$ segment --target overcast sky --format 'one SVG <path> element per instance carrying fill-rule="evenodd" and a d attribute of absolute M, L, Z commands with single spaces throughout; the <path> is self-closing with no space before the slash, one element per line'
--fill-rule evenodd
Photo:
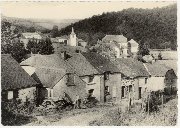
<path fill-rule="evenodd" d="M 169 5 L 175 3 L 173 2 L 1 2 L 0 5 L 1 11 L 3 15 L 11 17 L 27 18 L 31 18 L 58 19 L 82 19 L 90 17 L 94 15 L 101 14 L 104 12 L 119 11 L 123 9 L 134 7 L 132 8 L 148 8 L 161 7 Z"/>

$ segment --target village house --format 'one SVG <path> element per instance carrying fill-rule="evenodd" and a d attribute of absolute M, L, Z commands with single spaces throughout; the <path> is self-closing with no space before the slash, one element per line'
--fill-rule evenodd
<path fill-rule="evenodd" d="M 110 44 L 111 49 L 113 49 L 115 56 L 115 58 L 126 58 L 131 56 L 135 56 L 137 54 L 139 45 L 137 42 L 132 39 L 129 41 L 128 42 L 127 38 L 122 35 L 107 35 L 101 40 L 103 41 L 99 41 L 97 42 L 101 44 L 100 45 L 104 44 L 106 45 Z"/>
<path fill-rule="evenodd" d="M 144 64 L 145 67 L 149 73 L 150 77 L 148 83 L 147 82 L 148 88 L 148 90 L 153 91 L 160 91 L 158 90 L 164 91 L 165 88 L 175 89 L 176 91 L 177 87 L 177 77 L 173 69 L 169 67 L 165 66 L 161 64 L 159 64 L 160 61 L 154 63 L 153 64 L 147 63 Z"/>
<path fill-rule="evenodd" d="M 116 42 L 119 46 L 119 47 L 116 45 L 117 46 L 116 51 L 119 50 L 117 53 L 119 54 L 115 55 L 120 58 L 120 57 L 123 58 L 121 57 L 126 58 L 127 58 L 128 54 L 128 43 L 127 38 L 122 35 L 106 35 L 103 39 L 102 37 L 102 42 L 107 43 L 115 43 Z"/>
<path fill-rule="evenodd" d="M 18 62 L 16 62 L 11 55 L 7 54 L 1 54 L 1 90 L 2 101 L 6 101 L 14 99 L 18 99 L 22 101 L 22 102 L 26 102 L 27 100 L 32 102 L 36 102 L 37 95 L 38 83 L 22 68 L 21 67 Z"/>
<path fill-rule="evenodd" d="M 134 103 L 132 102 L 141 102 L 144 97 L 145 94 L 146 96 L 147 83 L 149 75 L 144 66 L 143 63 L 140 62 L 131 58 L 117 58 L 112 60 L 111 60 L 118 68 L 121 73 L 122 73 L 121 84 L 121 92 L 119 95 L 121 96 L 121 100 L 124 101 L 131 101 L 130 105 Z"/>
<path fill-rule="evenodd" d="M 80 78 L 84 80 L 86 84 L 86 93 L 90 95 L 93 95 L 98 101 L 103 102 L 119 102 L 120 100 L 120 92 L 121 78 L 121 74 L 116 66 L 107 59 L 104 57 L 96 53 L 78 53 L 80 54 L 76 54 L 67 60 L 67 62 L 73 66 L 75 70 L 75 71 L 80 77 Z"/>
<path fill-rule="evenodd" d="M 26 48 L 29 41 L 29 40 L 33 40 L 33 39 L 38 41 L 42 39 L 42 37 L 39 33 L 33 32 L 35 33 L 25 32 L 27 33 L 22 33 L 20 38 L 20 42 L 22 42 L 24 44 L 25 48 Z"/>
<path fill-rule="evenodd" d="M 75 100 L 77 94 L 82 100 L 85 96 L 85 82 L 77 75 L 69 64 L 65 62 L 63 58 L 59 57 L 61 56 L 57 54 L 53 54 L 51 55 L 37 55 L 33 56 L 22 62 L 21 63 L 22 68 L 23 68 L 37 81 L 42 85 L 42 88 L 40 88 L 39 93 L 39 100 L 41 104 L 43 100 L 47 98 L 50 98 L 54 100 L 62 99 L 64 92 L 68 95 L 69 95 L 72 100 Z"/>
<path fill-rule="evenodd" d="M 139 45 L 135 40 L 131 39 L 132 40 L 128 41 L 128 51 L 131 53 L 129 54 L 136 55 L 138 51 Z"/>

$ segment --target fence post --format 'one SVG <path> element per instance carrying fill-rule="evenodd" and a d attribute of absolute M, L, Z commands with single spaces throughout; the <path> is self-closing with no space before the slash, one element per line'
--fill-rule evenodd
<path fill-rule="evenodd" d="M 162 101 L 162 110 L 163 108 L 164 101 L 163 96 L 163 91 L 162 93 L 162 97 L 161 95 Z"/>
<path fill-rule="evenodd" d="M 148 116 L 149 114 L 149 103 L 150 97 L 150 93 L 148 93 Z"/>

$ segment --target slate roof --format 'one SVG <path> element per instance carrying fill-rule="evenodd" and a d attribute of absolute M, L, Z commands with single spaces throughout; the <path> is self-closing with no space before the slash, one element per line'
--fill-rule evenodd
<path fill-rule="evenodd" d="M 122 74 L 123 74 L 127 77 L 138 77 L 149 76 L 149 74 L 143 64 L 143 63 L 138 61 L 131 58 L 116 58 L 113 60 L 112 61 L 118 68 Z"/>
<path fill-rule="evenodd" d="M 92 52 L 88 53 L 87 51 L 86 53 L 82 53 L 82 54 L 86 59 L 99 73 L 103 73 L 108 71 L 112 73 L 119 72 L 120 72 L 118 69 L 111 61 L 104 57 L 99 54 Z"/>
<path fill-rule="evenodd" d="M 11 55 L 5 54 L 1 54 L 1 89 L 3 90 L 7 90 L 18 89 L 30 87 L 36 86 L 38 84 L 33 78 L 28 75 L 28 73 L 26 73 L 26 71 L 22 68 L 21 67 L 18 62 L 15 61 Z"/>
<path fill-rule="evenodd" d="M 177 70 L 178 66 L 177 63 L 178 65 L 177 60 L 156 60 L 158 61 L 154 62 L 162 65 L 169 69 L 173 69 L 177 77 Z"/>
<path fill-rule="evenodd" d="M 78 53 L 75 54 L 70 58 L 67 60 L 68 63 L 73 66 L 76 73 L 80 76 L 84 76 L 89 75 L 98 74 L 100 73 L 96 70 L 97 69 L 93 67 L 86 59 L 82 54 Z"/>
<path fill-rule="evenodd" d="M 43 85 L 43 87 L 47 87 L 50 88 L 54 87 L 64 76 L 65 74 L 66 76 L 66 71 L 63 69 L 57 68 L 43 67 L 40 67 L 36 68 L 34 75 L 33 73 L 32 76 L 35 80 Z"/>
<path fill-rule="evenodd" d="M 118 43 L 127 43 L 127 38 L 122 35 L 106 35 L 102 40 L 102 41 L 110 43 L 110 41 L 114 41 Z"/>
<path fill-rule="evenodd" d="M 68 73 L 72 73 L 73 71 L 72 67 L 65 62 L 60 56 L 59 54 L 43 55 L 37 54 L 33 56 L 32 56 L 29 58 L 25 60 L 20 63 L 21 66 L 31 66 L 36 68 L 41 67 L 57 68 L 58 70 L 58 68 L 61 69 L 61 68 L 66 69 L 64 70 Z"/>
<path fill-rule="evenodd" d="M 171 68 L 159 63 L 160 62 L 154 62 L 153 64 L 147 63 L 145 64 L 145 68 L 146 67 L 148 71 L 151 76 L 161 77 L 165 76 L 165 75 L 167 71 L 173 69 Z"/>

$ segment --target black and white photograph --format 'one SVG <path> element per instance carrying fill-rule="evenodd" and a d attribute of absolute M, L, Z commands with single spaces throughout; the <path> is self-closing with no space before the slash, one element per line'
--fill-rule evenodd
<path fill-rule="evenodd" d="M 4 1 L 0 1 L 1 19 L 1 105 L 1 126 L 178 126 L 178 68 L 177 11 L 178 6 L 177 1 L 117 1 L 51 1 Z"/>

